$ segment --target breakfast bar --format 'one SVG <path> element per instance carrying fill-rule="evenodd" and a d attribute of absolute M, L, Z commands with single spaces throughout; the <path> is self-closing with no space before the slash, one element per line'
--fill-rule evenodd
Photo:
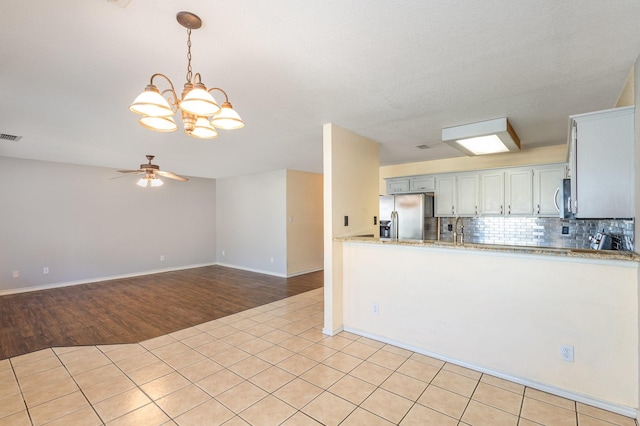
<path fill-rule="evenodd" d="M 344 330 L 381 340 L 450 362 L 633 417 L 637 414 L 639 395 L 639 305 L 638 277 L 640 256 L 632 252 L 601 251 L 450 243 L 434 241 L 397 241 L 374 238 L 342 237 L 333 240 L 342 250 L 342 276 L 341 289 L 343 304 L 331 308 L 340 311 Z"/>

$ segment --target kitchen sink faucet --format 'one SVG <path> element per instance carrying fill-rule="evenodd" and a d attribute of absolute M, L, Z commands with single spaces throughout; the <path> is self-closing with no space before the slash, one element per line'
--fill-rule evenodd
<path fill-rule="evenodd" d="M 464 225 L 463 218 L 459 216 L 456 219 L 453 232 L 453 244 L 456 245 L 458 244 L 458 234 L 459 222 L 463 224 L 461 225 L 460 226 L 460 244 L 463 245 L 464 243 Z"/>

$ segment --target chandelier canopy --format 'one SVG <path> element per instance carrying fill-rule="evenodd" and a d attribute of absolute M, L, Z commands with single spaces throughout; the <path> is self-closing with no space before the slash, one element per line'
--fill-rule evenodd
<path fill-rule="evenodd" d="M 178 128 L 173 116 L 180 110 L 184 131 L 190 136 L 202 139 L 211 139 L 218 136 L 216 128 L 229 130 L 238 129 L 244 127 L 244 123 L 229 101 L 225 91 L 216 87 L 209 89 L 203 84 L 199 73 L 192 74 L 191 61 L 191 30 L 201 28 L 202 22 L 198 16 L 192 13 L 183 11 L 176 15 L 177 21 L 187 29 L 187 57 L 188 61 L 186 79 L 181 98 L 178 97 L 173 84 L 169 78 L 163 74 L 157 73 L 152 75 L 149 83 L 141 94 L 134 100 L 128 109 L 143 116 L 138 121 L 143 126 L 154 131 L 165 132 L 172 132 Z M 170 87 L 161 92 L 154 83 L 155 78 L 164 78 Z M 224 95 L 225 100 L 220 106 L 210 92 L 219 91 Z"/>

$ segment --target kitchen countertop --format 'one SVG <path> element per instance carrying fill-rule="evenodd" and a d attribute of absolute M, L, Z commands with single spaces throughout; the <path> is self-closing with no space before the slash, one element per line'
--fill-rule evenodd
<path fill-rule="evenodd" d="M 416 240 L 395 240 L 355 236 L 353 237 L 338 237 L 333 239 L 336 241 L 365 243 L 386 245 L 405 246 L 439 248 L 443 248 L 461 250 L 471 250 L 490 251 L 519 254 L 531 254 L 573 258 L 584 258 L 633 261 L 640 262 L 640 254 L 634 252 L 611 250 L 600 250 L 525 246 L 494 245 L 488 244 L 467 243 L 454 245 L 452 242 L 440 241 Z"/>

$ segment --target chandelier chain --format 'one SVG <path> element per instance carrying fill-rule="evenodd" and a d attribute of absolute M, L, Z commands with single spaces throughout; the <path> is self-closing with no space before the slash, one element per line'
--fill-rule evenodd
<path fill-rule="evenodd" d="M 187 44 L 188 49 L 187 54 L 188 63 L 186 79 L 187 79 L 187 82 L 191 82 L 192 78 L 191 56 L 191 30 L 189 27 L 187 30 L 188 37 Z"/>

